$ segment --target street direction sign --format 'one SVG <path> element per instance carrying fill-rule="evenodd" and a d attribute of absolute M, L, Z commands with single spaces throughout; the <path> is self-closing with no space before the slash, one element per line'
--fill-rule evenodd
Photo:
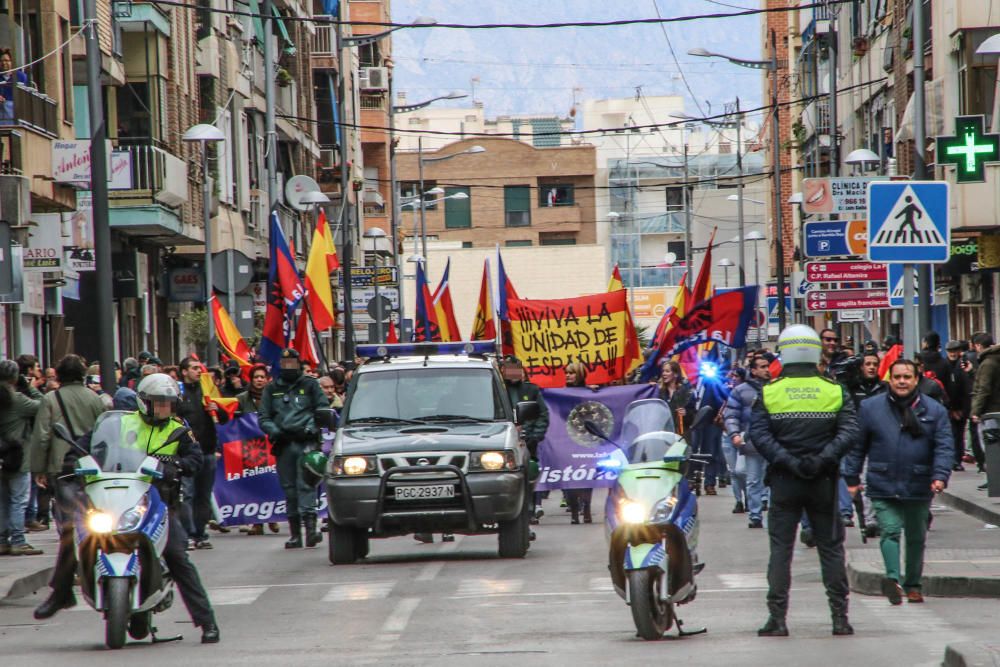
<path fill-rule="evenodd" d="M 846 261 L 833 261 L 829 262 L 806 262 L 806 280 L 812 283 L 855 282 L 878 282 L 888 280 L 887 264 L 873 263 L 861 261 L 856 262 Z"/>
<path fill-rule="evenodd" d="M 888 282 L 890 307 L 895 308 L 902 308 L 904 305 L 904 285 L 903 281 L 904 271 L 904 265 L 898 264 L 888 264 Z M 930 280 L 930 304 L 934 306 L 935 282 L 933 272 L 928 272 L 931 273 Z M 919 286 L 919 281 L 914 279 L 914 296 L 913 305 L 916 306 L 920 303 Z"/>
<path fill-rule="evenodd" d="M 830 220 L 806 222 L 803 226 L 804 244 L 806 256 L 812 258 L 862 256 L 867 253 L 868 233 L 868 226 L 865 220 Z"/>
<path fill-rule="evenodd" d="M 849 178 L 806 178 L 803 183 L 803 194 L 802 211 L 807 214 L 846 214 L 865 213 L 867 209 L 867 189 L 868 183 L 876 179 L 865 177 Z"/>
<path fill-rule="evenodd" d="M 870 289 L 833 290 L 810 292 L 806 298 L 806 310 L 811 311 L 822 311 L 887 308 L 889 305 L 888 290 L 884 288 Z"/>
<path fill-rule="evenodd" d="M 948 260 L 950 252 L 949 200 L 950 192 L 949 184 L 943 181 L 871 182 L 869 190 L 868 258 L 874 262 L 905 263 L 942 263 Z"/>
<path fill-rule="evenodd" d="M 954 136 L 939 136 L 936 140 L 936 155 L 938 164 L 953 164 L 956 168 L 956 182 L 962 183 L 985 182 L 985 165 L 989 162 L 1000 162 L 1000 135 L 984 133 L 985 116 L 981 115 L 959 116 L 955 118 L 956 132 Z"/>

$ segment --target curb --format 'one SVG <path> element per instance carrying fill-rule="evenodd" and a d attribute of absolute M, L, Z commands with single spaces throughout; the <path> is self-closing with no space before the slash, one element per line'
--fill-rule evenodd
<path fill-rule="evenodd" d="M 25 597 L 47 586 L 54 570 L 54 566 L 48 566 L 27 574 L 17 574 L 0 577 L 0 601 Z"/>
<path fill-rule="evenodd" d="M 946 667 L 995 667 L 1000 666 L 1000 645 L 970 642 L 949 644 L 946 648 L 942 665 Z"/>
<path fill-rule="evenodd" d="M 959 496 L 954 495 L 946 490 L 940 493 L 938 497 L 945 505 L 962 512 L 972 517 L 994 525 L 1000 525 L 1000 511 L 994 510 L 988 507 L 983 506 Z"/>
<path fill-rule="evenodd" d="M 929 597 L 962 597 L 985 598 L 1000 598 L 1000 577 L 973 577 L 930 575 L 925 574 L 922 579 L 922 593 Z M 881 596 L 881 583 L 885 576 L 884 572 L 866 563 L 857 563 L 849 560 L 847 567 L 848 580 L 852 591 L 866 595 Z"/>

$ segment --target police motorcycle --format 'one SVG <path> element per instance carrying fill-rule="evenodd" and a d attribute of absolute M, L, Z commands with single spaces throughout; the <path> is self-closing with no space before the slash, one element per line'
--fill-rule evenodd
<path fill-rule="evenodd" d="M 167 542 L 169 526 L 168 508 L 152 481 L 162 479 L 158 460 L 145 452 L 125 446 L 123 440 L 128 434 L 122 423 L 127 411 L 108 411 L 99 417 L 92 432 L 89 452 L 72 442 L 66 429 L 59 423 L 53 428 L 59 437 L 72 445 L 80 456 L 73 474 L 81 481 L 82 492 L 77 499 L 74 520 L 75 545 L 81 591 L 88 604 L 105 617 L 105 644 L 112 649 L 122 648 L 126 641 L 126 633 L 137 641 L 152 634 L 154 643 L 179 640 L 180 636 L 158 640 L 152 622 L 152 614 L 167 610 L 173 602 L 173 583 L 162 557 Z M 171 437 L 160 449 L 172 443 Z"/>
<path fill-rule="evenodd" d="M 617 475 L 616 485 L 609 491 L 605 509 L 605 530 L 609 545 L 609 569 L 615 590 L 630 607 L 638 635 L 646 640 L 659 640 L 676 622 L 679 636 L 705 633 L 706 629 L 686 631 L 675 607 L 695 600 L 697 588 L 694 578 L 704 567 L 697 554 L 698 534 L 697 498 L 690 488 L 686 475 L 689 465 L 707 463 L 709 458 L 692 453 L 683 437 L 673 432 L 674 425 L 670 406 L 660 399 L 643 399 L 632 402 L 627 408 L 618 442 L 613 441 L 593 422 L 585 422 L 585 428 L 593 435 L 616 445 L 618 449 L 597 464 L 600 469 Z M 695 427 L 711 416 L 710 408 L 699 410 L 694 422 Z"/>

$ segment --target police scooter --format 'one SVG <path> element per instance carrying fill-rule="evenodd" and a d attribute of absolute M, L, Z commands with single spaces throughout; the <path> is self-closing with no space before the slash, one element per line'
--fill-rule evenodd
<path fill-rule="evenodd" d="M 151 614 L 169 609 L 173 600 L 173 583 L 162 558 L 169 531 L 168 508 L 151 482 L 162 477 L 158 460 L 142 451 L 124 446 L 122 419 L 128 412 L 108 411 L 98 419 L 92 432 L 89 452 L 72 442 L 64 427 L 58 423 L 54 428 L 60 438 L 70 443 L 81 454 L 73 474 L 83 483 L 73 518 L 78 572 L 83 597 L 92 608 L 103 613 L 106 625 L 105 642 L 109 649 L 119 649 L 126 643 L 126 634 L 137 640 L 153 635 L 153 643 L 178 640 L 180 636 L 157 640 Z"/>
<path fill-rule="evenodd" d="M 692 453 L 684 438 L 673 432 L 673 418 L 668 404 L 659 399 L 643 399 L 631 403 L 626 410 L 619 442 L 612 441 L 592 421 L 584 424 L 592 435 L 617 445 L 619 449 L 597 464 L 600 469 L 618 474 L 616 485 L 609 492 L 605 510 L 606 534 L 609 544 L 609 568 L 615 590 L 628 603 L 639 636 L 647 640 L 659 640 L 676 622 L 679 636 L 705 633 L 706 629 L 686 631 L 675 607 L 695 600 L 697 588 L 694 578 L 704 567 L 697 557 L 698 529 L 697 500 L 686 478 L 688 465 L 708 463 L 707 458 Z M 704 408 L 696 415 L 695 428 L 708 418 L 712 408 Z"/>

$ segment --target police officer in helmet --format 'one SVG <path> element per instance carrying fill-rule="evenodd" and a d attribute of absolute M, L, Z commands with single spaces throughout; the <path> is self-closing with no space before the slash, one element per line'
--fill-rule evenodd
<path fill-rule="evenodd" d="M 202 628 L 202 643 L 217 643 L 221 637 L 210 602 L 195 567 L 186 553 L 186 533 L 177 516 L 180 477 L 194 475 L 200 468 L 203 460 L 201 448 L 185 424 L 175 416 L 179 395 L 177 381 L 165 374 L 159 373 L 146 376 L 137 387 L 138 410 L 121 416 L 123 447 L 137 449 L 159 460 L 162 478 L 154 483 L 161 496 L 170 508 L 167 544 L 163 553 L 163 558 L 195 625 Z M 76 602 L 72 589 L 77 563 L 73 549 L 60 549 L 51 583 L 54 592 L 34 611 L 34 617 L 41 620 L 52 617 L 60 610 L 74 606 Z M 63 474 L 72 476 L 77 457 L 76 450 L 70 450 L 63 464 Z M 69 517 L 75 511 L 74 499 L 60 498 L 60 509 Z M 77 443 L 85 450 L 90 450 L 90 433 Z"/>
<path fill-rule="evenodd" d="M 285 549 L 302 548 L 302 528 L 305 527 L 306 546 L 313 547 L 322 542 L 322 535 L 317 529 L 317 500 L 316 487 L 303 473 L 302 458 L 318 446 L 319 428 L 315 421 L 316 410 L 329 407 L 330 403 L 315 378 L 304 374 L 299 354 L 296 350 L 289 348 L 282 351 L 279 363 L 280 371 L 277 379 L 264 388 L 259 411 L 259 426 L 269 437 L 273 452 L 277 459 L 277 472 L 286 500 L 286 509 L 291 537 L 285 544 Z"/>
<path fill-rule="evenodd" d="M 833 635 L 851 635 L 854 631 L 848 621 L 848 587 L 844 549 L 845 531 L 839 518 L 838 501 L 839 466 L 842 458 L 859 435 L 854 403 L 845 388 L 820 374 L 818 368 L 823 349 L 819 335 L 811 327 L 793 324 L 780 333 L 777 346 L 783 366 L 780 377 L 764 387 L 752 410 L 750 433 L 754 445 L 769 463 L 767 482 L 771 490 L 769 518 L 770 558 L 768 568 L 768 620 L 758 631 L 758 636 L 787 636 L 786 614 L 788 609 L 792 556 L 797 525 L 804 510 L 812 525 L 833 622 Z"/>

